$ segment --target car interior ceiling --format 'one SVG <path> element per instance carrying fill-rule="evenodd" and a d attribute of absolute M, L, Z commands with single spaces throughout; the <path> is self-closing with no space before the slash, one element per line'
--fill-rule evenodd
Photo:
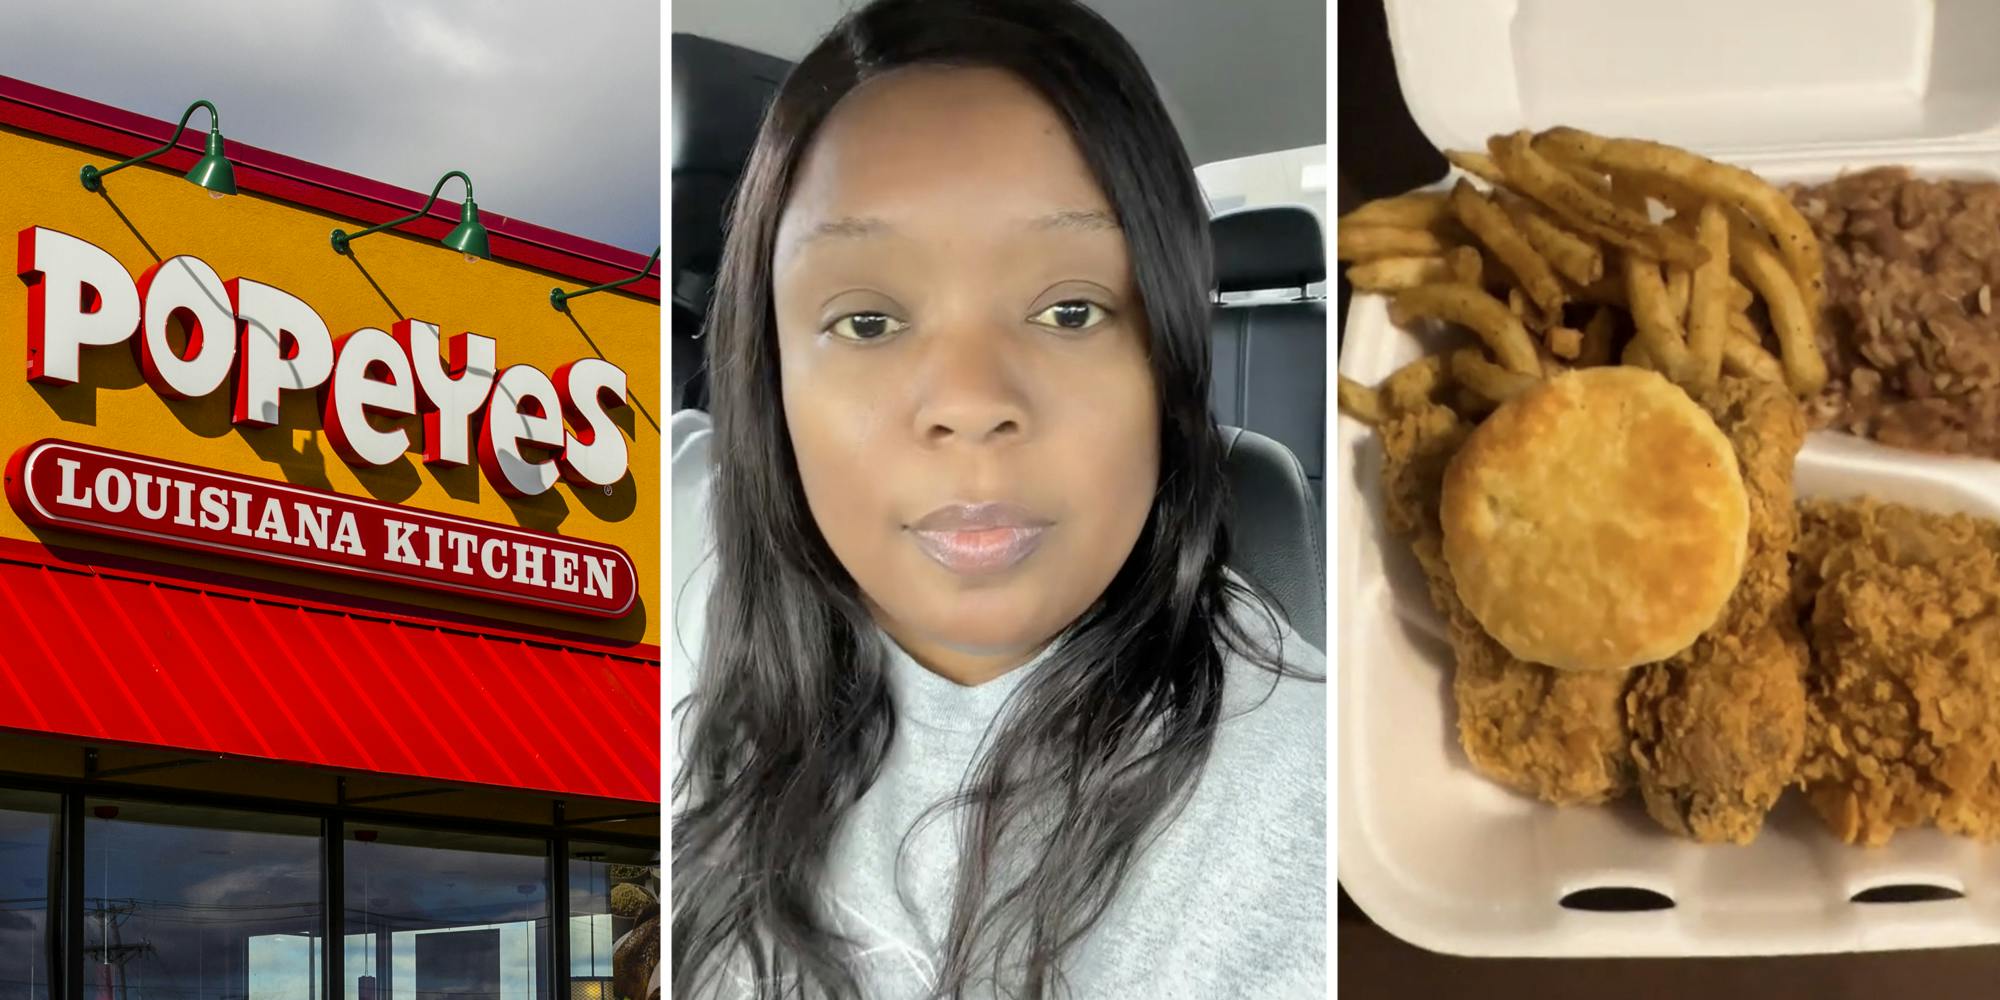
<path fill-rule="evenodd" d="M 1214 304 L 1211 409 L 1222 428 L 1233 503 L 1231 566 L 1273 598 L 1300 635 L 1324 649 L 1324 505 L 1326 301 L 1306 289 L 1326 280 L 1324 244 L 1318 220 L 1303 206 L 1248 207 L 1212 219 L 1218 294 L 1298 289 L 1297 297 L 1260 297 Z M 703 37 L 679 33 L 672 35 L 674 144 L 671 169 L 673 290 L 670 351 L 674 408 L 707 409 L 708 397 L 702 326 L 722 247 L 724 211 L 753 144 L 763 111 L 791 66 L 786 60 Z"/>

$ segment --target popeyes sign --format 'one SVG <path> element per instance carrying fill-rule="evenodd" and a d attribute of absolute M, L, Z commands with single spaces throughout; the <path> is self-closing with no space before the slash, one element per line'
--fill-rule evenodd
<path fill-rule="evenodd" d="M 511 496 L 536 496 L 562 479 L 580 487 L 609 488 L 628 474 L 627 442 L 609 414 L 626 403 L 627 373 L 604 359 L 589 356 L 561 366 L 551 376 L 526 363 L 498 368 L 495 340 L 469 332 L 442 338 L 436 325 L 406 318 L 387 331 L 366 326 L 335 338 L 312 306 L 283 290 L 242 277 L 224 278 L 196 256 L 179 255 L 155 263 L 135 280 L 110 253 L 78 237 L 35 225 L 18 232 L 17 273 L 27 285 L 26 376 L 32 383 L 76 384 L 85 350 L 125 345 L 135 350 L 144 379 L 164 398 L 197 398 L 231 387 L 235 425 L 274 426 L 285 393 L 318 392 L 325 438 L 345 463 L 366 468 L 396 463 L 412 446 L 408 427 L 380 428 L 369 419 L 420 416 L 423 461 L 439 468 L 476 464 L 495 489 Z M 30 522 L 219 552 L 586 614 L 622 616 L 637 598 L 631 559 L 616 547 L 79 445 L 45 440 L 19 450 L 8 467 L 7 492 L 15 510 Z M 169 340 L 176 319 L 187 335 L 178 349 Z"/>

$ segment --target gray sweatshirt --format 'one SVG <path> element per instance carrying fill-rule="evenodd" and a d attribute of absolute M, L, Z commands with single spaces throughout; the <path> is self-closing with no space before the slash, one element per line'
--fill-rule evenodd
<path fill-rule="evenodd" d="M 1140 855 L 1104 916 L 1070 954 L 1065 973 L 1074 1000 L 1251 998 L 1278 1000 L 1326 996 L 1325 710 L 1328 685 L 1277 677 L 1256 665 L 1231 661 L 1226 667 L 1223 716 L 1208 763 L 1185 808 Z M 823 917 L 858 946 L 849 958 L 870 997 L 888 1000 L 923 997 L 936 976 L 954 894 L 962 812 L 925 822 L 904 848 L 904 838 L 926 809 L 951 795 L 976 763 L 982 740 L 1014 690 L 1041 665 L 1041 658 L 981 685 L 964 687 L 926 670 L 885 637 L 898 726 L 881 774 L 837 829 L 823 883 Z M 707 415 L 685 410 L 671 420 L 673 629 L 666 648 L 668 705 L 688 695 L 714 569 L 708 514 L 710 433 Z M 1324 654 L 1286 630 L 1280 638 L 1284 662 L 1296 670 L 1323 677 Z M 667 751 L 670 780 L 678 771 L 682 751 L 678 713 Z"/>

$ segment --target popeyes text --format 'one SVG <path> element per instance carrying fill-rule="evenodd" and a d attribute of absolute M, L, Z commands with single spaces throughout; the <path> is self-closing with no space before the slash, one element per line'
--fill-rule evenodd
<path fill-rule="evenodd" d="M 346 463 L 367 467 L 395 463 L 412 445 L 409 427 L 377 425 L 369 419 L 420 416 L 423 460 L 433 466 L 463 466 L 476 460 L 493 488 L 512 496 L 539 496 L 562 478 L 576 485 L 613 486 L 628 473 L 628 444 L 610 413 L 626 405 L 627 373 L 607 360 L 590 356 L 564 364 L 549 375 L 527 363 L 498 368 L 495 339 L 466 331 L 441 340 L 439 326 L 416 319 L 399 320 L 389 331 L 365 326 L 335 338 L 312 306 L 281 289 L 241 276 L 226 279 L 196 256 L 175 255 L 150 266 L 135 280 L 111 254 L 87 241 L 41 226 L 20 230 L 17 272 L 28 285 L 26 378 L 39 384 L 76 384 L 86 349 L 135 344 L 143 377 L 160 396 L 177 399 L 208 396 L 234 379 L 232 421 L 243 426 L 276 425 L 283 394 L 323 390 L 322 423 L 327 440 Z M 184 328 L 185 342 L 176 348 L 171 337 Z"/>

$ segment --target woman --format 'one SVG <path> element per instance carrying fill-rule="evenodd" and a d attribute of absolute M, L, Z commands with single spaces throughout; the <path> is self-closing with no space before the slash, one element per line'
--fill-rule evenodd
<path fill-rule="evenodd" d="M 672 995 L 689 997 L 1321 997 L 1324 985 L 1324 662 L 1227 571 L 1218 437 L 1207 407 L 1209 250 L 1204 202 L 1166 112 L 1131 47 L 1095 14 L 1068 0 L 880 0 L 844 19 L 791 73 L 774 100 L 737 193 L 708 328 L 714 417 L 679 413 L 672 424 L 677 642 L 669 688 L 692 691 L 674 710 Z"/>

